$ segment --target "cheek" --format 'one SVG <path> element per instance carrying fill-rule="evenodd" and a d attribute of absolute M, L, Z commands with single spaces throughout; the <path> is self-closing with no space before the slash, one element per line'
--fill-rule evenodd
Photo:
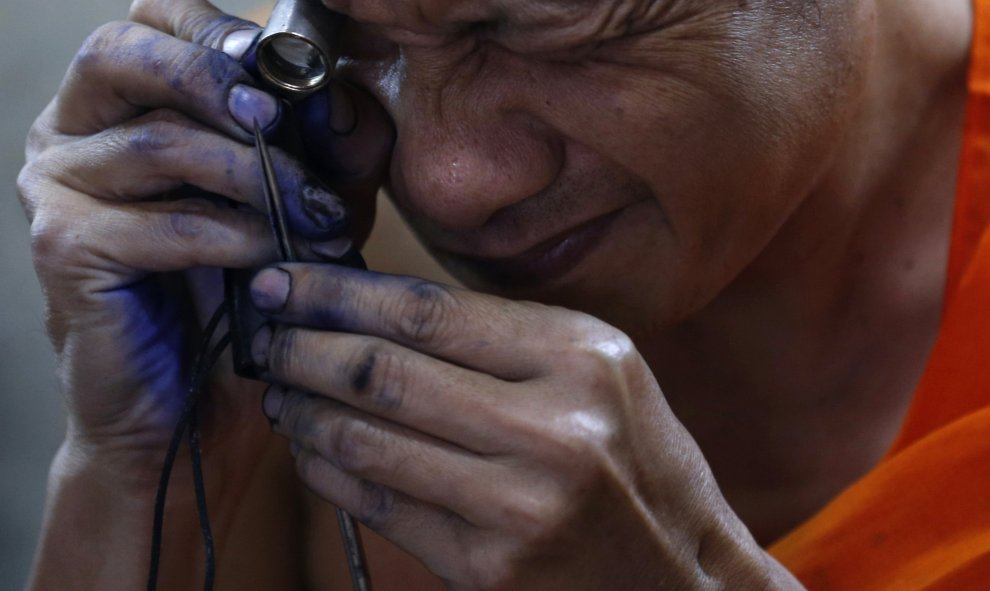
<path fill-rule="evenodd" d="M 835 142 L 834 123 L 813 113 L 804 97 L 786 94 L 779 86 L 765 93 L 763 79 L 756 73 L 707 70 L 704 80 L 651 71 L 635 77 L 626 69 L 603 66 L 578 76 L 551 69 L 540 74 L 539 117 L 569 141 L 596 155 L 599 160 L 649 187 L 658 209 L 658 215 L 638 215 L 625 226 L 589 275 L 581 293 L 563 303 L 601 315 L 616 314 L 614 302 L 622 300 L 636 315 L 608 319 L 621 327 L 636 325 L 635 316 L 652 317 L 657 325 L 666 325 L 693 313 L 708 303 L 758 257 L 807 194 L 827 159 L 827 151 Z M 591 275 L 610 277 L 615 274 L 639 277 L 633 292 L 620 290 L 628 281 L 596 281 Z"/>
<path fill-rule="evenodd" d="M 545 112 L 544 117 L 552 119 L 551 126 L 650 187 L 664 215 L 676 254 L 684 265 L 699 269 L 736 269 L 755 256 L 794 207 L 799 193 L 793 185 L 788 150 L 773 129 L 772 110 L 756 111 L 746 102 L 724 91 L 725 80 L 689 81 L 659 74 L 636 77 L 603 69 L 589 73 L 589 78 L 561 81 L 561 88 L 550 93 L 559 107 Z"/>
<path fill-rule="evenodd" d="M 618 47 L 604 60 L 574 67 L 546 66 L 538 74 L 541 101 L 532 103 L 543 120 L 570 140 L 582 144 L 652 188 L 670 226 L 680 256 L 687 259 L 708 258 L 732 275 L 755 257 L 810 191 L 836 152 L 860 86 L 853 63 L 869 44 L 869 31 L 850 14 L 830 12 L 854 11 L 856 2 L 830 3 L 820 27 L 809 27 L 805 17 L 792 9 L 778 14 L 756 4 L 750 9 L 727 13 L 715 10 L 680 27 L 654 34 Z"/>

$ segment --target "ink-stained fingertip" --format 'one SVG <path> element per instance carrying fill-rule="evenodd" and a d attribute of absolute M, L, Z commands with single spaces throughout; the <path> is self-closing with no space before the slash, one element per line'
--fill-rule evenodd
<path fill-rule="evenodd" d="M 301 198 L 304 215 L 319 229 L 325 232 L 338 233 L 346 227 L 349 218 L 347 209 L 339 196 L 327 188 L 313 176 L 302 188 Z"/>
<path fill-rule="evenodd" d="M 233 119 L 248 133 L 253 133 L 255 121 L 266 133 L 277 126 L 281 118 L 282 107 L 279 100 L 272 95 L 262 90 L 243 84 L 237 84 L 232 87 L 228 93 L 228 109 Z"/>
<path fill-rule="evenodd" d="M 250 292 L 253 305 L 260 312 L 266 314 L 278 314 L 284 310 L 291 290 L 291 275 L 283 269 L 276 267 L 269 267 L 258 272 L 250 282 Z"/>

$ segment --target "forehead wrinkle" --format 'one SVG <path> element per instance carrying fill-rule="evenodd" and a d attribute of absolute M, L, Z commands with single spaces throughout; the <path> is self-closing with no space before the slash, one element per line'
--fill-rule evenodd
<path fill-rule="evenodd" d="M 434 46 L 444 45 L 454 39 L 468 36 L 491 39 L 511 50 L 523 53 L 561 50 L 607 41 L 621 36 L 649 30 L 692 0 L 372 0 L 323 0 L 332 9 L 347 13 L 357 22 L 376 26 L 383 34 L 399 44 Z M 478 24 L 490 26 L 477 29 L 471 27 Z"/>
<path fill-rule="evenodd" d="M 509 48 L 520 51 L 541 51 L 563 49 L 572 44 L 579 45 L 607 40 L 629 32 L 634 28 L 644 26 L 643 20 L 656 11 L 657 6 L 669 6 L 672 0 L 660 1 L 643 0 L 577 1 L 558 0 L 534 5 L 523 0 L 504 0 L 505 5 L 520 5 L 525 8 L 510 11 L 510 25 L 500 31 L 499 40 Z"/>
<path fill-rule="evenodd" d="M 398 30 L 405 30 L 421 34 L 448 33 L 467 24 L 492 20 L 499 13 L 499 6 L 490 0 L 322 0 L 329 9 L 346 14 L 355 21 Z"/>
<path fill-rule="evenodd" d="M 491 23 L 522 31 L 544 28 L 561 30 L 589 25 L 588 18 L 594 18 L 594 29 L 601 23 L 613 22 L 630 14 L 643 13 L 658 5 L 668 5 L 675 0 L 496 0 L 324 0 L 325 5 L 332 10 L 348 14 L 354 21 L 420 33 L 448 33 L 476 23 Z M 605 23 L 600 28 L 608 28 Z"/>

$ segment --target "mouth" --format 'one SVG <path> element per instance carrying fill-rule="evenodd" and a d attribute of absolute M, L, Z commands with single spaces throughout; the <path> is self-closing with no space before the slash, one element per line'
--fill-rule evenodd
<path fill-rule="evenodd" d="M 616 210 L 573 227 L 542 241 L 520 254 L 508 257 L 486 258 L 446 252 L 443 256 L 486 282 L 504 287 L 526 288 L 559 279 L 581 263 L 595 248 L 607 233 L 609 227 L 622 210 Z"/>

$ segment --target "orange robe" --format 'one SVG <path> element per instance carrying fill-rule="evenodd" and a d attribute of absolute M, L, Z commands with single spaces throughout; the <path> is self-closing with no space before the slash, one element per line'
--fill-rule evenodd
<path fill-rule="evenodd" d="M 953 226 L 943 322 L 938 339 L 899 437 L 880 464 L 808 521 L 770 547 L 770 551 L 811 590 L 990 590 L 990 0 L 976 0 L 974 37 L 969 74 L 969 95 Z"/>

